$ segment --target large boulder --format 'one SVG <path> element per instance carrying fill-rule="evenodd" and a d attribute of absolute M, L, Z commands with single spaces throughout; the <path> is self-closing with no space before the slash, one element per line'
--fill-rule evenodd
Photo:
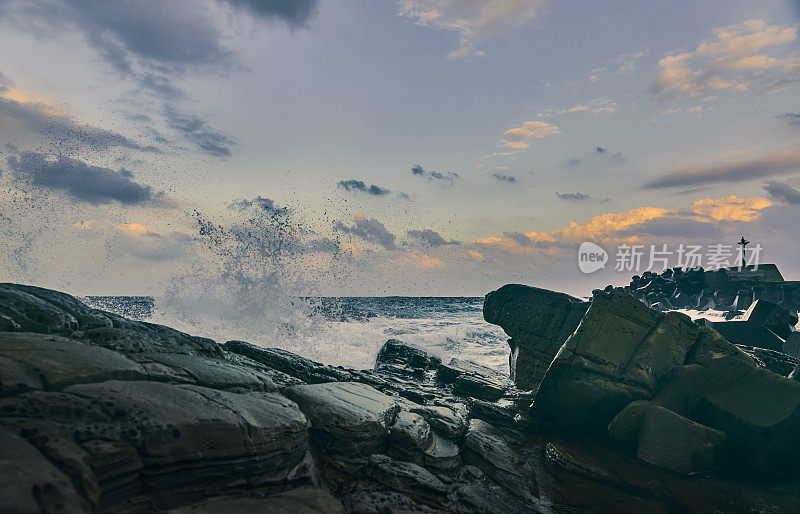
<path fill-rule="evenodd" d="M 286 390 L 285 394 L 297 403 L 312 424 L 312 440 L 325 454 L 346 462 L 365 462 L 370 455 L 382 449 L 388 434 L 388 427 L 392 425 L 399 408 L 397 401 L 367 385 L 353 382 L 333 382 L 320 384 L 295 386 Z"/>
<path fill-rule="evenodd" d="M 24 439 L 8 430 L 0 428 L 0 475 L 3 479 L 0 483 L 0 510 L 11 513 L 70 513 L 91 512 L 90 504 L 78 493 L 68 475 Z"/>
<path fill-rule="evenodd" d="M 577 327 L 589 306 L 588 302 L 570 296 L 566 294 L 518 284 L 510 284 L 486 295 L 483 312 L 485 321 L 501 326 L 510 337 L 509 342 L 511 353 L 509 361 L 512 379 L 519 388 L 529 390 L 538 386 L 551 362 L 562 345 Z"/>
<path fill-rule="evenodd" d="M 0 396 L 14 392 L 35 389 L 59 390 L 69 385 L 110 380 L 129 380 L 144 379 L 146 375 L 142 367 L 119 353 L 58 336 L 32 333 L 0 333 L 0 392 Z"/>
<path fill-rule="evenodd" d="M 630 442 L 635 441 L 639 458 L 654 465 L 680 473 L 689 474 L 710 471 L 720 464 L 720 455 L 727 436 L 722 432 L 692 421 L 657 404 L 639 401 L 629 404 L 610 424 L 609 431 L 615 438 Z"/>
<path fill-rule="evenodd" d="M 465 438 L 463 456 L 465 462 L 476 466 L 498 483 L 505 486 L 515 494 L 527 500 L 538 498 L 538 492 L 536 480 L 530 467 L 518 450 L 518 444 L 512 443 L 502 431 L 481 420 L 473 419 Z"/>
<path fill-rule="evenodd" d="M 784 340 L 791 335 L 793 326 L 797 324 L 798 317 L 796 312 L 791 312 L 781 305 L 760 298 L 751 304 L 740 320 L 713 322 L 705 320 L 705 324 L 713 328 L 722 334 L 725 339 L 732 343 L 783 352 Z"/>
<path fill-rule="evenodd" d="M 321 383 L 335 381 L 345 381 L 351 379 L 351 374 L 346 370 L 322 364 L 300 356 L 289 351 L 277 348 L 265 348 L 256 346 L 243 341 L 228 341 L 222 346 L 227 351 L 247 357 L 264 365 L 308 383 Z"/>
<path fill-rule="evenodd" d="M 184 353 L 194 355 L 221 356 L 221 352 L 217 344 L 209 339 L 192 336 L 164 326 L 143 322 L 130 320 L 114 314 L 90 308 L 79 300 L 67 294 L 38 287 L 4 283 L 0 287 L 0 326 L 2 330 L 64 335 L 86 343 L 105 347 L 125 353 L 158 352 Z"/>
<path fill-rule="evenodd" d="M 376 370 L 387 369 L 394 372 L 399 371 L 416 376 L 420 376 L 429 370 L 435 370 L 441 363 L 441 359 L 435 356 L 431 356 L 428 352 L 421 348 L 403 342 L 395 339 L 390 339 L 380 349 L 376 358 Z"/>
<path fill-rule="evenodd" d="M 598 292 L 579 327 L 563 346 L 553 361 L 535 397 L 532 413 L 537 421 L 558 425 L 583 432 L 603 434 L 612 418 L 633 401 L 652 397 L 663 379 L 675 366 L 683 364 L 685 357 L 691 346 L 695 344 L 698 328 L 687 315 L 672 312 L 665 315 L 652 310 L 634 298 L 622 294 Z"/>
<path fill-rule="evenodd" d="M 449 364 L 439 364 L 437 375 L 439 381 L 453 384 L 453 392 L 462 396 L 492 401 L 500 399 L 513 384 L 508 377 L 494 370 L 471 361 L 464 360 L 452 357 Z"/>

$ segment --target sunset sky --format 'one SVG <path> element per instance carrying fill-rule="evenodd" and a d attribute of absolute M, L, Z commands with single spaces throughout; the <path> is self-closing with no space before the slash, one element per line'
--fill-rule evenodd
<path fill-rule="evenodd" d="M 686 0 L 673 2 L 546 0 L 199 0 L 150 1 L 0 0 L 0 207 L 0 281 L 32 283 L 78 294 L 160 294 L 187 274 L 235 269 L 256 276 L 273 276 L 299 295 L 481 295 L 507 282 L 520 282 L 583 295 L 608 283 L 624 284 L 631 274 L 604 269 L 588 276 L 577 271 L 577 248 L 582 241 L 595 241 L 613 255 L 618 244 L 733 244 L 743 235 L 764 248 L 761 261 L 776 262 L 787 279 L 800 279 L 800 3 L 793 1 Z"/>

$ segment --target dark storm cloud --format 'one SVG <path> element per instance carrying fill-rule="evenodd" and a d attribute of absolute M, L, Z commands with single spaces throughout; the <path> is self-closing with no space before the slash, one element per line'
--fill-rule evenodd
<path fill-rule="evenodd" d="M 286 207 L 280 207 L 271 199 L 263 197 L 259 195 L 251 200 L 243 199 L 238 200 L 229 205 L 229 208 L 241 211 L 243 211 L 252 207 L 270 214 L 284 215 L 292 213 L 290 209 Z"/>
<path fill-rule="evenodd" d="M 800 113 L 786 113 L 777 117 L 784 119 L 789 124 L 793 126 L 800 127 Z"/>
<path fill-rule="evenodd" d="M 721 183 L 729 184 L 778 175 L 786 175 L 800 170 L 800 144 L 796 144 L 766 153 L 758 157 L 738 160 L 722 160 L 677 166 L 672 166 L 672 170 L 643 185 L 647 189 L 654 189 L 680 187 L 690 187 L 702 185 Z"/>
<path fill-rule="evenodd" d="M 389 189 L 383 188 L 373 184 L 368 186 L 363 181 L 350 179 L 352 180 L 343 180 L 338 182 L 337 186 L 349 191 L 356 190 L 375 196 L 380 196 L 388 194 L 391 192 Z"/>
<path fill-rule="evenodd" d="M 493 173 L 492 176 L 495 179 L 502 182 L 512 183 L 512 184 L 517 182 L 516 176 L 502 174 L 500 173 Z"/>
<path fill-rule="evenodd" d="M 431 180 L 435 180 L 447 182 L 451 184 L 460 179 L 460 175 L 456 172 L 449 172 L 443 173 L 433 170 L 425 170 L 421 165 L 417 164 L 412 167 L 411 170 L 412 174 L 418 176 L 425 177 Z"/>
<path fill-rule="evenodd" d="M 589 194 L 579 192 L 571 193 L 563 193 L 555 192 L 556 197 L 561 200 L 566 201 L 585 201 L 593 199 Z"/>
<path fill-rule="evenodd" d="M 418 230 L 411 229 L 407 233 L 408 236 L 432 247 L 439 247 L 445 245 L 457 245 L 461 243 L 454 240 L 447 241 L 437 232 L 430 229 Z"/>
<path fill-rule="evenodd" d="M 231 150 L 237 143 L 225 133 L 212 128 L 204 121 L 195 115 L 183 112 L 171 106 L 167 106 L 163 113 L 168 126 L 180 133 L 204 153 L 217 157 L 227 157 L 231 155 Z"/>
<path fill-rule="evenodd" d="M 32 132 L 46 137 L 56 145 L 72 145 L 77 144 L 86 146 L 95 150 L 103 150 L 113 147 L 119 147 L 150 152 L 159 153 L 158 149 L 152 146 L 143 146 L 118 133 L 92 126 L 77 123 L 69 117 L 52 112 L 43 105 L 35 103 L 24 103 L 6 98 L 0 98 L 0 119 L 4 116 L 19 120 L 26 128 Z"/>
<path fill-rule="evenodd" d="M 313 17 L 317 14 L 319 1 L 317 0 L 227 0 L 231 5 L 243 8 L 255 15 L 268 19 L 276 19 L 284 22 L 293 27 L 297 27 L 306 26 Z"/>
<path fill-rule="evenodd" d="M 16 156 L 12 156 L 7 159 L 8 167 L 18 179 L 26 180 L 39 187 L 63 191 L 76 200 L 93 204 L 107 204 L 114 200 L 124 204 L 132 205 L 145 203 L 153 197 L 151 187 L 137 183 L 132 180 L 132 173 L 123 169 L 117 172 L 107 168 L 89 165 L 84 162 L 61 156 L 52 161 L 47 159 L 45 155 L 34 152 L 23 152 Z"/>
<path fill-rule="evenodd" d="M 229 6 L 256 19 L 280 21 L 293 28 L 305 27 L 318 11 L 318 0 L 218 0 L 209 6 L 199 5 L 194 0 L 105 0 L 101 2 L 80 0 L 62 0 L 31 5 L 20 2 L 4 2 L 8 7 L 3 14 L 43 37 L 51 36 L 56 30 L 68 31 L 77 27 L 102 58 L 120 73 L 131 76 L 143 87 L 153 92 L 174 98 L 180 91 L 171 84 L 172 76 L 194 66 L 229 66 L 236 61 L 236 53 L 224 44 L 225 35 L 220 27 L 218 8 Z"/>
<path fill-rule="evenodd" d="M 515 242 L 521 246 L 532 246 L 533 242 L 531 238 L 523 233 L 515 232 L 505 232 L 504 236 L 515 241 Z"/>
<path fill-rule="evenodd" d="M 226 36 L 219 21 L 226 18 L 219 11 L 220 7 L 242 12 L 257 20 L 279 21 L 294 29 L 307 26 L 318 10 L 318 0 L 217 0 L 209 5 L 199 4 L 193 0 L 110 0 L 96 1 L 74 0 L 56 0 L 48 2 L 34 3 L 8 1 L 0 2 L 3 11 L 0 15 L 41 38 L 72 32 L 77 28 L 97 54 L 120 75 L 136 82 L 138 89 L 162 100 L 173 102 L 187 97 L 176 81 L 197 70 L 213 68 L 218 71 L 237 69 L 238 53 L 225 45 Z M 234 143 L 226 134 L 211 127 L 196 114 L 164 113 L 167 123 L 184 129 L 191 127 L 186 135 L 206 154 L 221 157 L 229 156 Z"/>
<path fill-rule="evenodd" d="M 800 205 L 800 190 L 794 188 L 786 183 L 778 181 L 770 181 L 764 185 L 764 190 L 775 200 L 786 203 L 796 205 Z"/>
<path fill-rule="evenodd" d="M 351 226 L 347 226 L 340 221 L 336 221 L 333 226 L 333 230 L 353 235 L 358 237 L 367 242 L 378 244 L 388 250 L 392 250 L 396 248 L 395 242 L 396 236 L 387 230 L 384 224 L 375 219 L 371 219 L 365 218 L 362 214 L 353 219 L 354 224 Z"/>

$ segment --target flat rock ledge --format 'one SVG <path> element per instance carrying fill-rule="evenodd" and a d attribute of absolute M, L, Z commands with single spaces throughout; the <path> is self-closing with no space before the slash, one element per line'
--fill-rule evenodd
<path fill-rule="evenodd" d="M 87 307 L 69 295 L 30 286 L 0 285 L 0 512 L 359 512 L 677 512 L 800 511 L 800 491 L 790 466 L 799 457 L 795 440 L 800 383 L 767 370 L 761 360 L 731 344 L 715 331 L 608 294 L 590 304 L 559 295 L 540 304 L 541 314 L 525 318 L 538 307 L 534 300 L 516 315 L 512 303 L 503 308 L 515 319 L 512 337 L 527 338 L 544 319 L 553 323 L 541 339 L 549 345 L 540 362 L 517 368 L 517 373 L 534 373 L 535 392 L 520 389 L 508 376 L 457 357 L 446 361 L 399 340 L 386 341 L 372 370 L 328 366 L 277 348 L 263 348 L 237 340 L 221 344 L 156 325 L 134 321 Z M 781 479 L 753 482 L 750 474 Z M 561 314 L 547 317 L 545 310 L 554 308 Z"/>

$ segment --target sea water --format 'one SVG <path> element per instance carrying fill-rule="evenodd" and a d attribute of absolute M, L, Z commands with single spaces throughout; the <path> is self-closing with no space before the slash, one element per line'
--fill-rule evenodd
<path fill-rule="evenodd" d="M 389 339 L 396 339 L 419 346 L 447 361 L 453 357 L 469 360 L 508 374 L 508 336 L 498 327 L 485 322 L 482 315 L 483 297 L 353 297 L 297 298 L 291 309 L 297 312 L 300 305 L 307 320 L 297 321 L 296 316 L 276 329 L 274 319 L 246 318 L 226 321 L 208 316 L 194 316 L 190 319 L 176 315 L 167 306 L 159 305 L 159 299 L 150 297 L 112 296 L 83 298 L 88 305 L 133 319 L 164 324 L 195 335 L 209 337 L 219 342 L 235 339 L 243 340 L 265 347 L 279 347 L 327 364 L 363 369 L 373 367 L 378 350 Z"/>

